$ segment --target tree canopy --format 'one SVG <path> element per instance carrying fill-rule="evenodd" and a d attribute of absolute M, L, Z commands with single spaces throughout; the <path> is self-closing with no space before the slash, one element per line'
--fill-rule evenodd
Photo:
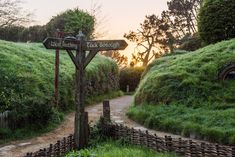
<path fill-rule="evenodd" d="M 233 0 L 204 0 L 202 7 L 199 14 L 199 28 L 198 26 L 200 36 L 205 43 L 208 44 L 218 42 L 222 40 L 227 40 L 235 37 L 235 1 Z"/>
<path fill-rule="evenodd" d="M 84 11 L 77 8 L 73 9 L 71 9 L 64 12 L 54 17 L 46 24 L 46 28 L 50 36 L 51 35 L 55 35 L 53 34 L 57 31 L 55 30 L 58 29 L 62 31 L 69 32 L 75 35 L 81 30 L 87 37 L 90 37 L 92 34 L 94 30 L 95 21 L 95 17 Z"/>

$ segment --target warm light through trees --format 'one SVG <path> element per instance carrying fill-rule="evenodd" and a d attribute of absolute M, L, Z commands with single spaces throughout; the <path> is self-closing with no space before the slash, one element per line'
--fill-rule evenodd
<path fill-rule="evenodd" d="M 28 24 L 31 20 L 30 21 L 31 17 L 32 14 L 22 9 L 20 6 L 22 2 L 23 1 L 17 0 L 0 0 L 0 28 L 14 26 L 19 25 L 23 25 Z"/>

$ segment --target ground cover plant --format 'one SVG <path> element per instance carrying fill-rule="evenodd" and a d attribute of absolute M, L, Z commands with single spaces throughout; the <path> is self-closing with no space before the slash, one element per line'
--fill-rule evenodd
<path fill-rule="evenodd" d="M 134 106 L 131 107 L 128 113 L 129 117 L 142 123 L 149 127 L 189 136 L 226 144 L 235 144 L 235 89 L 235 80 L 226 80 L 222 83 L 218 78 L 218 74 L 221 67 L 235 60 L 235 39 L 221 42 L 214 45 L 210 45 L 199 50 L 187 53 L 178 53 L 175 55 L 169 55 L 156 60 L 148 66 L 146 70 L 135 95 L 135 99 Z"/>
<path fill-rule="evenodd" d="M 54 124 L 58 124 L 63 118 L 63 113 L 73 109 L 74 105 L 74 77 L 75 67 L 66 52 L 61 52 L 60 61 L 60 104 L 58 108 L 54 108 L 54 68 L 55 52 L 46 50 L 42 44 L 13 43 L 13 42 L 0 41 L 0 113 L 9 110 L 10 111 L 10 128 L 0 128 L 0 140 L 8 138 L 17 138 L 28 134 L 30 137 L 31 131 L 48 130 L 47 126 L 54 126 Z M 97 56 L 87 67 L 86 71 L 87 97 L 86 104 L 97 102 L 105 95 L 111 97 L 120 95 L 119 86 L 118 67 L 113 61 L 105 57 Z"/>
<path fill-rule="evenodd" d="M 70 152 L 70 153 L 65 156 L 68 157 L 132 157 L 136 156 L 141 157 L 176 157 L 176 155 L 168 153 L 157 153 L 154 151 L 150 150 L 146 148 L 139 147 L 121 143 L 116 141 L 105 141 L 107 142 L 102 142 L 90 148 L 79 151 Z"/>

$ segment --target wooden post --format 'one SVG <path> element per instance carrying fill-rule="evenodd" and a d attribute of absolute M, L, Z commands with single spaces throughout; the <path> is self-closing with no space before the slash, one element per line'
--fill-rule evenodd
<path fill-rule="evenodd" d="M 111 121 L 110 112 L 110 105 L 109 100 L 105 100 L 104 102 L 103 100 L 103 115 L 105 122 L 110 122 Z"/>
<path fill-rule="evenodd" d="M 55 64 L 55 78 L 54 82 L 55 90 L 55 107 L 57 107 L 58 109 L 59 103 L 59 69 L 60 57 L 60 53 L 59 51 L 61 50 L 57 49 L 56 49 Z M 62 32 L 61 32 L 58 30 L 57 29 L 56 36 L 59 38 L 63 37 L 62 36 Z"/>
<path fill-rule="evenodd" d="M 75 58 L 78 63 L 79 70 L 77 67 L 76 70 L 76 89 L 75 104 L 76 108 L 75 121 L 74 135 L 75 141 L 75 147 L 80 150 L 81 149 L 85 147 L 88 140 L 85 135 L 86 135 L 84 127 L 85 126 L 89 124 L 86 122 L 85 121 L 85 115 L 84 111 L 85 111 L 84 99 L 85 95 L 84 88 L 85 87 L 84 80 L 85 69 L 84 67 L 85 57 L 85 53 L 82 48 L 82 44 L 80 44 L 76 52 L 76 56 Z M 83 43 L 84 37 L 84 35 L 80 32 L 78 36 L 77 36 L 80 41 L 80 43 Z"/>

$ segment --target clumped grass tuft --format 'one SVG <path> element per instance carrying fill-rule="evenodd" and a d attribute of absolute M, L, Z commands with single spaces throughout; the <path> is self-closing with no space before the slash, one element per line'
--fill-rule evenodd
<path fill-rule="evenodd" d="M 134 119 L 149 127 L 184 135 L 226 144 L 235 144 L 234 136 L 235 134 L 235 95 L 235 80 L 227 80 L 222 82 L 218 79 L 218 75 L 220 68 L 229 63 L 235 61 L 235 39 L 225 41 L 212 45 L 208 46 L 193 52 L 188 52 L 178 53 L 175 55 L 168 55 L 156 60 L 148 66 L 142 77 L 142 79 L 135 95 L 135 99 L 134 106 L 129 109 L 128 116 Z"/>

